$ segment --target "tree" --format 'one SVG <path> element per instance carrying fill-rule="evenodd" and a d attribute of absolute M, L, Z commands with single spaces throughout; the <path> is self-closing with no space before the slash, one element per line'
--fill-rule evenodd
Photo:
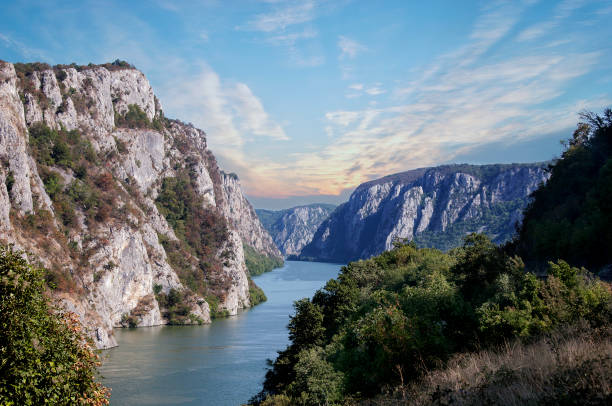
<path fill-rule="evenodd" d="M 10 247 L 0 246 L 0 405 L 34 405 L 45 404 L 68 405 L 101 405 L 108 404 L 108 390 L 95 380 L 99 358 L 92 348 L 75 314 L 63 311 L 49 302 L 44 283 L 44 270 L 34 267 L 27 262 L 22 252 L 15 251 Z"/>

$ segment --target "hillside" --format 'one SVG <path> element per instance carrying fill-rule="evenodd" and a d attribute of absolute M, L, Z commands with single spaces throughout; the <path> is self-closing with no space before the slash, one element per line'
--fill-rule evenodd
<path fill-rule="evenodd" d="M 612 280 L 612 110 L 608 109 L 601 116 L 590 113 L 583 114 L 578 127 L 566 144 L 566 149 L 559 161 L 552 167 L 550 179 L 545 186 L 534 192 L 535 199 L 525 212 L 525 218 L 515 245 L 515 251 L 527 261 L 539 266 L 545 265 L 546 261 L 562 258 L 601 273 Z"/>
<path fill-rule="evenodd" d="M 303 247 L 311 241 L 316 231 L 320 225 L 330 214 L 334 210 L 336 206 L 329 204 L 310 204 L 277 211 L 258 209 L 256 211 L 262 223 L 271 236 L 283 255 L 288 256 L 292 256 L 299 255 Z"/>
<path fill-rule="evenodd" d="M 547 179 L 546 163 L 531 164 L 483 165 L 449 165 L 432 168 L 424 168 L 388 176 L 365 183 L 356 188 L 348 202 L 341 205 L 321 225 L 310 243 L 303 248 L 300 259 L 339 262 L 368 258 L 391 248 L 396 240 L 413 240 L 420 246 L 437 248 L 445 250 L 461 245 L 463 237 L 471 232 L 484 232 L 497 243 L 505 242 L 513 236 L 516 224 L 520 221 L 522 211 L 528 203 L 528 196 Z"/>
<path fill-rule="evenodd" d="M 161 106 L 144 74 L 124 62 L 118 61 L 112 64 L 86 66 L 0 63 L 0 241 L 31 252 L 48 269 L 47 282 L 64 307 L 78 314 L 100 348 L 116 345 L 111 328 L 119 326 L 149 326 L 168 323 L 185 324 L 210 322 L 211 317 L 237 313 L 238 309 L 251 306 L 258 289 L 250 280 L 245 263 L 243 245 L 262 257 L 279 259 L 281 255 L 241 191 L 238 179 L 221 171 L 207 146 L 205 133 L 189 124 L 165 118 Z"/>
<path fill-rule="evenodd" d="M 584 116 L 561 158 L 549 166 L 552 174 L 549 183 L 540 185 L 525 212 L 525 222 L 515 240 L 506 245 L 495 245 L 485 234 L 469 234 L 462 246 L 446 252 L 429 248 L 418 248 L 415 243 L 395 242 L 392 249 L 372 258 L 350 263 L 311 298 L 298 301 L 288 326 L 291 344 L 280 352 L 267 374 L 262 391 L 250 401 L 261 405 L 302 404 L 351 404 L 374 405 L 402 404 L 435 405 L 462 404 L 468 405 L 565 404 L 609 405 L 612 400 L 612 366 L 609 352 L 612 345 L 612 287 L 589 271 L 572 264 L 604 264 L 609 262 L 609 230 L 592 233 L 599 223 L 587 223 L 584 219 L 596 219 L 605 225 L 610 213 L 603 210 L 612 195 L 607 165 L 612 153 L 610 138 L 612 110 L 605 110 L 603 117 L 588 113 Z M 574 244 L 565 253 L 540 250 L 552 235 L 552 224 L 563 224 L 563 235 L 557 230 L 556 238 L 564 245 L 570 238 Z M 591 247 L 580 245 L 584 240 L 603 250 L 593 257 Z M 574 183 L 587 173 L 592 177 L 579 186 Z M 584 204 L 576 204 L 585 193 L 587 197 Z M 573 259 L 571 264 L 563 259 L 565 255 Z M 517 252 L 526 254 L 525 263 Z"/>

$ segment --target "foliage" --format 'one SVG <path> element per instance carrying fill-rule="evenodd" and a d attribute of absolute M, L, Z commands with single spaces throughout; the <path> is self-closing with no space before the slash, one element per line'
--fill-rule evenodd
<path fill-rule="evenodd" d="M 153 129 L 161 131 L 169 125 L 169 120 L 163 116 L 163 112 L 161 112 L 151 121 L 143 110 L 136 104 L 129 104 L 128 109 L 125 113 L 119 114 L 116 110 L 114 115 L 115 119 L 115 126 L 118 127 L 134 129 Z M 118 147 L 121 148 L 120 144 Z"/>
<path fill-rule="evenodd" d="M 545 185 L 533 193 L 534 199 L 526 211 L 518 239 L 514 244 L 516 251 L 528 261 L 544 267 L 547 261 L 563 258 L 573 264 L 589 267 L 595 271 L 612 262 L 612 109 L 606 109 L 601 116 L 591 113 L 583 113 L 574 135 L 565 144 L 566 148 L 559 160 L 550 166 L 551 177 Z"/>
<path fill-rule="evenodd" d="M 78 130 L 67 131 L 63 129 L 59 130 L 53 130 L 43 123 L 35 123 L 29 129 L 29 143 L 31 152 L 38 164 L 49 166 L 57 166 L 68 169 L 76 169 L 78 165 L 87 161 L 92 162 L 98 160 L 91 144 L 86 138 L 82 137 Z"/>
<path fill-rule="evenodd" d="M 115 127 L 121 127 L 134 129 L 141 128 L 151 128 L 151 122 L 144 111 L 136 104 L 130 104 L 127 111 L 123 114 L 115 113 Z"/>
<path fill-rule="evenodd" d="M 181 280 L 191 291 L 205 297 L 211 308 L 211 315 L 215 317 L 225 314 L 217 312 L 217 307 L 220 300 L 226 293 L 231 283 L 223 271 L 224 262 L 233 254 L 229 251 L 222 248 L 229 237 L 228 228 L 224 217 L 213 208 L 205 207 L 201 197 L 196 193 L 189 170 L 185 169 L 178 172 L 176 177 L 163 179 L 160 192 L 156 200 L 156 204 L 160 212 L 172 227 L 179 241 L 172 241 L 165 237 L 160 235 L 160 240 L 168 256 L 169 261 Z"/>
<path fill-rule="evenodd" d="M 187 302 L 187 296 L 186 292 L 171 288 L 167 294 L 160 291 L 155 296 L 160 306 L 163 310 L 163 316 L 168 320 L 168 324 L 175 325 L 190 324 L 192 320 L 190 310 L 191 308 Z M 201 320 L 198 324 L 202 324 Z"/>
<path fill-rule="evenodd" d="M 420 247 L 436 248 L 445 251 L 460 246 L 464 237 L 472 232 L 479 230 L 489 236 L 495 243 L 502 244 L 512 239 L 516 233 L 515 223 L 511 220 L 525 208 L 528 202 L 527 199 L 518 198 L 511 201 L 500 201 L 485 207 L 481 207 L 481 212 L 478 217 L 463 221 L 456 222 L 450 225 L 443 231 L 438 231 L 428 230 L 418 233 L 414 237 L 415 243 Z"/>
<path fill-rule="evenodd" d="M 263 290 L 254 283 L 250 277 L 249 278 L 249 295 L 251 299 L 251 305 L 254 306 L 263 302 L 267 301 L 267 298 Z"/>
<path fill-rule="evenodd" d="M 270 256 L 257 252 L 254 248 L 243 242 L 243 246 L 246 266 L 251 276 L 256 276 L 283 266 L 284 262 L 282 258 Z"/>
<path fill-rule="evenodd" d="M 108 390 L 95 381 L 96 369 L 99 364 L 98 357 L 91 348 L 76 315 L 62 311 L 49 304 L 45 291 L 43 275 L 44 271 L 28 264 L 21 253 L 6 247 L 0 247 L 0 354 L 0 403 L 4 405 L 73 404 L 101 405 L 108 403 Z"/>
<path fill-rule="evenodd" d="M 310 299 L 303 299 L 295 303 L 296 311 L 288 326 L 291 345 L 280 353 L 267 374 L 263 392 L 251 401 L 261 402 L 269 395 L 286 395 L 296 402 L 315 396 L 312 404 L 330 403 L 345 397 L 373 396 L 387 385 L 399 384 L 417 379 L 426 371 L 440 366 L 455 354 L 501 343 L 508 339 L 533 337 L 551 331 L 559 326 L 585 320 L 595 327 L 608 324 L 612 317 L 612 293 L 609 286 L 589 275 L 585 270 L 574 268 L 562 261 L 550 264 L 547 278 L 541 279 L 526 271 L 520 258 L 509 255 L 482 234 L 472 234 L 465 238 L 464 246 L 445 253 L 434 249 L 418 249 L 414 243 L 406 244 L 397 243 L 394 249 L 368 260 L 350 263 L 342 269 L 337 279 L 331 280 Z M 329 376 L 328 382 L 336 382 L 330 377 L 341 377 L 337 386 L 321 399 L 321 389 L 308 386 L 305 382 L 317 382 L 316 376 Z"/>

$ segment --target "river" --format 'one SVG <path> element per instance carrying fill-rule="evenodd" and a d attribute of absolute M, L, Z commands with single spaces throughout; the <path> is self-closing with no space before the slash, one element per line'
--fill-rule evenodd
<path fill-rule="evenodd" d="M 285 266 L 254 278 L 267 295 L 267 301 L 233 317 L 215 320 L 210 325 L 198 326 L 169 326 L 129 329 L 116 329 L 115 333 L 119 346 L 102 352 L 103 364 L 100 369 L 104 384 L 112 389 L 110 405 L 241 405 L 260 390 L 266 370 L 266 359 L 275 359 L 277 351 L 285 348 L 288 343 L 288 332 L 286 328 L 294 301 L 303 297 L 310 297 L 330 279 L 336 277 L 341 265 L 325 263 L 286 261 Z"/>

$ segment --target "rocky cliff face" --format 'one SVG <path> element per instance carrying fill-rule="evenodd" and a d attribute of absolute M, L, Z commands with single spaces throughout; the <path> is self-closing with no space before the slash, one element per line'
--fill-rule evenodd
<path fill-rule="evenodd" d="M 257 210 L 257 214 L 261 218 L 265 228 L 270 234 L 284 256 L 299 255 L 303 247 L 311 241 L 316 231 L 320 225 L 330 214 L 335 208 L 335 206 L 326 204 L 312 204 L 305 206 L 300 206 L 278 211 L 262 210 Z M 264 219 L 270 219 L 265 222 Z"/>
<path fill-rule="evenodd" d="M 262 225 L 255 211 L 250 203 L 244 196 L 241 191 L 237 175 L 222 173 L 223 193 L 228 204 L 222 207 L 223 213 L 231 222 L 237 230 L 244 243 L 250 246 L 259 252 L 272 257 L 281 257 L 282 255 L 271 236 Z"/>
<path fill-rule="evenodd" d="M 125 64 L 79 67 L 0 63 L 0 241 L 30 252 L 49 270 L 47 280 L 64 306 L 78 314 L 89 329 L 98 347 L 105 348 L 116 345 L 111 328 L 123 325 L 152 326 L 170 322 L 182 324 L 208 322 L 213 315 L 234 314 L 241 308 L 250 306 L 249 284 L 242 244 L 243 239 L 263 255 L 280 256 L 270 237 L 262 227 L 242 193 L 236 179 L 227 180 L 207 146 L 205 132 L 179 121 L 166 119 L 149 83 L 142 73 Z"/>
<path fill-rule="evenodd" d="M 454 165 L 414 170 L 386 177 L 360 185 L 353 193 L 348 202 L 338 207 L 321 225 L 316 232 L 311 243 L 301 250 L 301 258 L 343 262 L 366 258 L 380 253 L 391 248 L 394 241 L 398 239 L 414 240 L 420 245 L 447 249 L 460 244 L 463 236 L 470 232 L 486 232 L 498 243 L 505 241 L 511 237 L 528 201 L 528 197 L 548 176 L 544 164 L 515 165 Z"/>

